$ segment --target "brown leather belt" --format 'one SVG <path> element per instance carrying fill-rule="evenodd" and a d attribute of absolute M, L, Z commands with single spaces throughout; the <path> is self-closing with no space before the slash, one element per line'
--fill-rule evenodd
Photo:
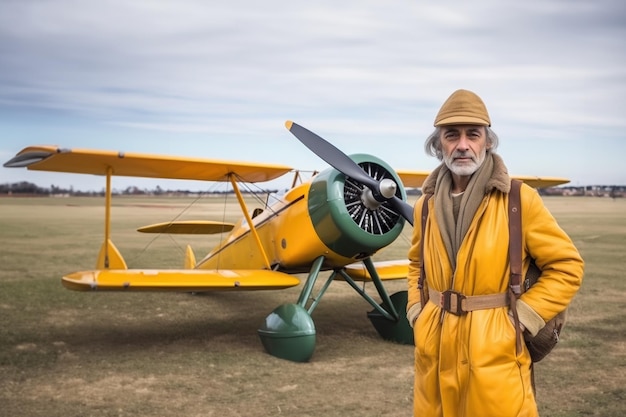
<path fill-rule="evenodd" d="M 458 316 L 465 314 L 471 311 L 509 306 L 509 297 L 508 293 L 501 293 L 485 295 L 466 296 L 461 293 L 450 290 L 442 292 L 429 288 L 429 300 L 444 310 Z"/>

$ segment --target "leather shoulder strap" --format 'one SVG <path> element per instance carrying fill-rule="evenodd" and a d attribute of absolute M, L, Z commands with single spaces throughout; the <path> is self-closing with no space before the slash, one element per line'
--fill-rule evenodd
<path fill-rule="evenodd" d="M 513 179 L 511 181 L 511 189 L 509 195 L 509 251 L 510 273 L 509 292 L 510 304 L 510 308 L 513 315 L 516 333 L 516 354 L 520 354 L 523 348 L 522 343 L 522 333 L 520 327 L 519 317 L 516 306 L 516 300 L 520 297 L 522 289 L 522 237 L 521 206 L 521 198 L 520 193 L 522 181 Z"/>
<path fill-rule="evenodd" d="M 421 218 L 421 226 L 420 253 L 420 276 L 418 280 L 418 288 L 420 291 L 421 304 L 423 307 L 428 300 L 428 292 L 424 288 L 425 277 L 424 258 L 424 239 L 427 217 L 428 219 L 429 205 L 429 201 L 433 194 L 426 194 L 422 207 Z"/>
<path fill-rule="evenodd" d="M 510 272 L 510 285 L 512 290 L 517 297 L 521 296 L 522 286 L 521 288 L 522 276 L 522 240 L 521 209 L 520 192 L 522 181 L 513 179 L 511 181 L 511 189 L 509 195 L 508 205 L 509 217 L 509 250 Z"/>

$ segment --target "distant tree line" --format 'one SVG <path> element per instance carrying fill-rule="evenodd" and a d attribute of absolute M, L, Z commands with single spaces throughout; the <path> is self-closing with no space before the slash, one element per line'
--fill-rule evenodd
<path fill-rule="evenodd" d="M 44 187 L 40 187 L 30 182 L 23 181 L 21 182 L 0 184 L 0 195 L 29 196 L 104 196 L 104 190 L 98 191 L 88 191 L 74 190 L 73 187 L 67 188 L 58 187 L 54 185 L 48 188 Z M 547 196 L 590 196 L 620 198 L 626 198 L 626 186 L 607 185 L 596 185 L 592 186 L 563 186 L 540 189 L 539 194 Z M 159 186 L 152 190 L 144 189 L 134 186 L 130 186 L 123 190 L 113 190 L 111 194 L 118 195 L 139 196 L 143 195 L 150 196 L 176 196 L 197 195 L 202 192 L 185 190 L 167 190 L 163 189 Z M 421 195 L 421 190 L 417 189 L 406 189 L 407 195 Z M 206 193 L 217 194 L 232 194 L 233 190 L 227 190 L 223 191 L 212 191 Z M 279 190 L 259 190 L 259 192 L 275 193 Z"/>
<path fill-rule="evenodd" d="M 44 196 L 49 195 L 55 193 L 69 193 L 71 190 L 63 190 L 53 185 L 51 188 L 44 188 L 40 187 L 33 183 L 23 181 L 21 182 L 0 184 L 0 194 L 6 194 L 13 195 L 11 194 L 31 195 Z"/>
<path fill-rule="evenodd" d="M 104 189 L 100 191 L 86 191 L 76 190 L 72 187 L 68 188 L 64 188 L 53 185 L 48 188 L 44 187 L 40 187 L 33 183 L 23 181 L 21 182 L 0 184 L 0 195 L 27 196 L 97 196 L 104 197 L 105 193 Z M 136 186 L 129 186 L 123 190 L 112 189 L 112 194 L 117 195 L 121 195 L 138 196 L 142 195 L 151 196 L 180 196 L 201 194 L 202 192 L 186 190 L 166 190 L 157 185 L 154 190 L 142 189 Z M 211 194 L 228 194 L 235 193 L 231 190 L 226 190 L 222 191 L 210 191 Z M 262 192 L 276 193 L 279 190 L 262 190 Z M 247 193 L 243 189 L 242 193 Z"/>
<path fill-rule="evenodd" d="M 610 185 L 591 185 L 587 186 L 568 186 L 552 187 L 539 190 L 541 195 L 564 196 L 592 196 L 599 197 L 622 198 L 626 198 L 626 186 Z"/>

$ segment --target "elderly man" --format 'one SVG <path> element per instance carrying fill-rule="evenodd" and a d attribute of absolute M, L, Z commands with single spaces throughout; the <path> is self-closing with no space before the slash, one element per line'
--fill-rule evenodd
<path fill-rule="evenodd" d="M 538 282 L 518 298 L 509 296 L 508 201 L 511 182 L 502 159 L 495 153 L 499 137 L 490 129 L 491 121 L 483 101 L 471 91 L 457 90 L 445 101 L 435 119 L 435 130 L 425 142 L 425 151 L 443 162 L 425 181 L 422 190 L 424 194 L 416 203 L 414 228 L 409 258 L 407 319 L 414 329 L 415 353 L 414 415 L 425 417 L 506 417 L 538 415 L 532 382 L 532 360 L 524 343 L 519 343 L 520 334 L 534 335 L 553 317 L 567 307 L 581 285 L 583 273 L 583 261 L 571 240 L 558 225 L 535 190 L 525 185 L 521 189 L 523 269 L 527 271 L 532 257 L 542 272 Z M 457 305 L 445 300 L 442 293 L 453 290 L 456 300 L 470 296 L 474 302 Z M 422 207 L 426 200 L 429 212 L 422 235 Z M 418 283 L 422 269 L 425 274 L 420 291 Z"/>

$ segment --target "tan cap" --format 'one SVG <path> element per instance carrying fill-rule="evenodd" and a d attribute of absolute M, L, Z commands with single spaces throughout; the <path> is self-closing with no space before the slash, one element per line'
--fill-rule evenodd
<path fill-rule="evenodd" d="M 459 89 L 452 94 L 444 103 L 436 116 L 434 124 L 435 127 L 444 125 L 459 124 L 470 124 L 491 126 L 490 118 L 485 105 L 479 96 L 472 92 L 467 90 Z"/>

